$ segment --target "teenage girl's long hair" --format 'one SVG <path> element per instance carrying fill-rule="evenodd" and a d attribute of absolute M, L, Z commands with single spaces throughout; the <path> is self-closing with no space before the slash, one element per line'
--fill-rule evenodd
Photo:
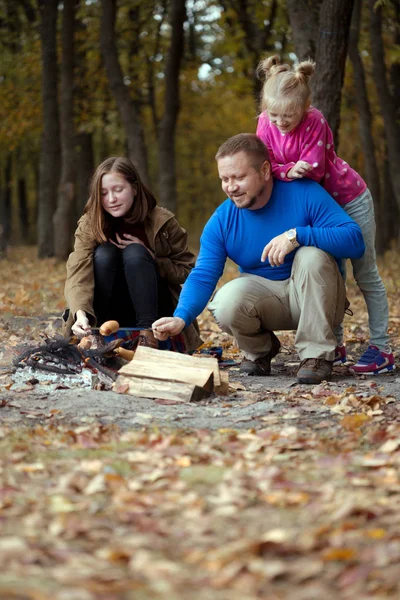
<path fill-rule="evenodd" d="M 311 95 L 310 80 L 314 73 L 315 69 L 315 63 L 310 60 L 302 62 L 292 67 L 287 64 L 281 63 L 278 54 L 264 59 L 258 65 L 256 72 L 257 77 L 264 82 L 262 90 L 260 106 L 261 110 L 273 109 L 274 106 L 289 105 L 298 108 L 303 109 L 307 108 L 310 103 Z"/>
<path fill-rule="evenodd" d="M 84 209 L 84 213 L 88 215 L 94 238 L 100 243 L 106 242 L 112 233 L 112 221 L 114 218 L 105 211 L 102 206 L 101 199 L 102 177 L 112 172 L 123 176 L 130 185 L 137 191 L 132 206 L 124 218 L 128 223 L 142 223 L 149 212 L 157 205 L 157 201 L 152 193 L 142 181 L 136 168 L 129 159 L 122 157 L 110 157 L 101 163 L 96 169 L 91 179 L 89 193 L 89 198 Z"/>

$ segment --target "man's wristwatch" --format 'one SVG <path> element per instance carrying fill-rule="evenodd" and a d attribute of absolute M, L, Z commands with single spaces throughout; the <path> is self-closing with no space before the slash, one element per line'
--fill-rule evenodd
<path fill-rule="evenodd" d="M 300 245 L 297 240 L 297 234 L 296 229 L 289 229 L 289 230 L 285 232 L 287 239 L 290 241 L 294 248 L 296 248 Z"/>

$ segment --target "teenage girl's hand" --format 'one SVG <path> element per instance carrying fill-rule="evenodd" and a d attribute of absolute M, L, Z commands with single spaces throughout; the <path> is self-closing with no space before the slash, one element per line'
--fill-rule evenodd
<path fill-rule="evenodd" d="M 287 174 L 287 177 L 293 179 L 298 178 L 302 178 L 306 175 L 308 171 L 312 170 L 312 165 L 305 161 L 300 160 L 291 168 Z"/>
<path fill-rule="evenodd" d="M 163 341 L 172 335 L 177 335 L 184 329 L 185 325 L 185 321 L 178 317 L 162 317 L 156 321 L 152 324 L 152 328 L 155 338 L 159 340 Z"/>
<path fill-rule="evenodd" d="M 76 318 L 75 322 L 72 327 L 72 331 L 76 336 L 81 337 L 91 334 L 91 330 L 88 319 L 85 312 L 79 309 L 76 313 Z"/>
<path fill-rule="evenodd" d="M 154 260 L 155 256 L 153 252 L 137 237 L 129 234 L 125 234 L 121 237 L 116 233 L 116 242 L 110 239 L 109 241 L 113 244 L 120 249 L 124 249 L 131 244 L 138 243 L 145 247 L 150 254 Z"/>
<path fill-rule="evenodd" d="M 265 262 L 268 257 L 269 262 L 272 267 L 282 265 L 284 262 L 285 256 L 294 250 L 293 245 L 287 237 L 285 233 L 275 237 L 265 246 L 261 257 L 261 261 Z"/>

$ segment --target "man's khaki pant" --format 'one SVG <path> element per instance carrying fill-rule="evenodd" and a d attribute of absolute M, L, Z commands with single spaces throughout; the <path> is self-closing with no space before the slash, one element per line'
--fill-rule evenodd
<path fill-rule="evenodd" d="M 215 295 L 208 307 L 222 330 L 234 336 L 246 358 L 253 361 L 265 355 L 271 348 L 271 330 L 297 330 L 295 340 L 296 350 L 301 360 L 309 358 L 322 358 L 333 362 L 336 340 L 333 329 L 343 321 L 346 295 L 344 281 L 338 269 L 336 261 L 328 254 L 314 247 L 302 247 L 297 251 L 293 264 L 290 278 L 282 281 L 272 281 L 256 275 L 244 274 L 223 286 Z"/>

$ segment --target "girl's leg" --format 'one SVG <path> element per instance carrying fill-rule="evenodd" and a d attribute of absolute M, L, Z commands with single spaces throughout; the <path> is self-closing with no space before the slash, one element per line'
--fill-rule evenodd
<path fill-rule="evenodd" d="M 358 197 L 344 207 L 345 211 L 357 222 L 362 231 L 366 248 L 364 255 L 359 259 L 352 260 L 353 271 L 355 279 L 365 299 L 368 311 L 370 334 L 370 344 L 386 352 L 390 352 L 388 329 L 388 321 L 389 313 L 387 296 L 385 287 L 379 274 L 376 262 L 375 239 L 376 227 L 374 214 L 373 199 L 368 189 Z"/>
<path fill-rule="evenodd" d="M 335 358 L 333 364 L 334 366 L 339 365 L 346 362 L 347 358 L 346 354 L 346 350 L 343 344 L 344 338 L 344 334 L 343 321 L 339 325 L 334 328 L 334 334 L 336 338 Z M 346 260 L 342 258 L 340 266 L 341 275 L 346 283 Z"/>
<path fill-rule="evenodd" d="M 94 277 L 95 281 L 94 300 L 94 310 L 99 324 L 111 319 L 116 320 L 123 326 L 135 326 L 136 319 L 134 309 L 131 302 L 123 271 L 121 251 L 117 247 L 110 243 L 104 243 L 96 248 L 94 255 Z"/>
<path fill-rule="evenodd" d="M 150 254 L 144 246 L 138 243 L 132 243 L 122 251 L 122 259 L 125 278 L 130 300 L 133 306 L 136 317 L 136 327 L 143 330 L 150 329 L 152 324 L 158 318 L 158 275 L 156 265 Z"/>
<path fill-rule="evenodd" d="M 95 286 L 94 293 L 94 310 L 99 324 L 111 319 L 117 319 L 117 315 L 114 315 L 112 308 L 114 291 L 119 272 L 122 268 L 121 261 L 121 254 L 120 250 L 110 243 L 105 243 L 100 245 L 95 249 L 93 262 Z"/>

